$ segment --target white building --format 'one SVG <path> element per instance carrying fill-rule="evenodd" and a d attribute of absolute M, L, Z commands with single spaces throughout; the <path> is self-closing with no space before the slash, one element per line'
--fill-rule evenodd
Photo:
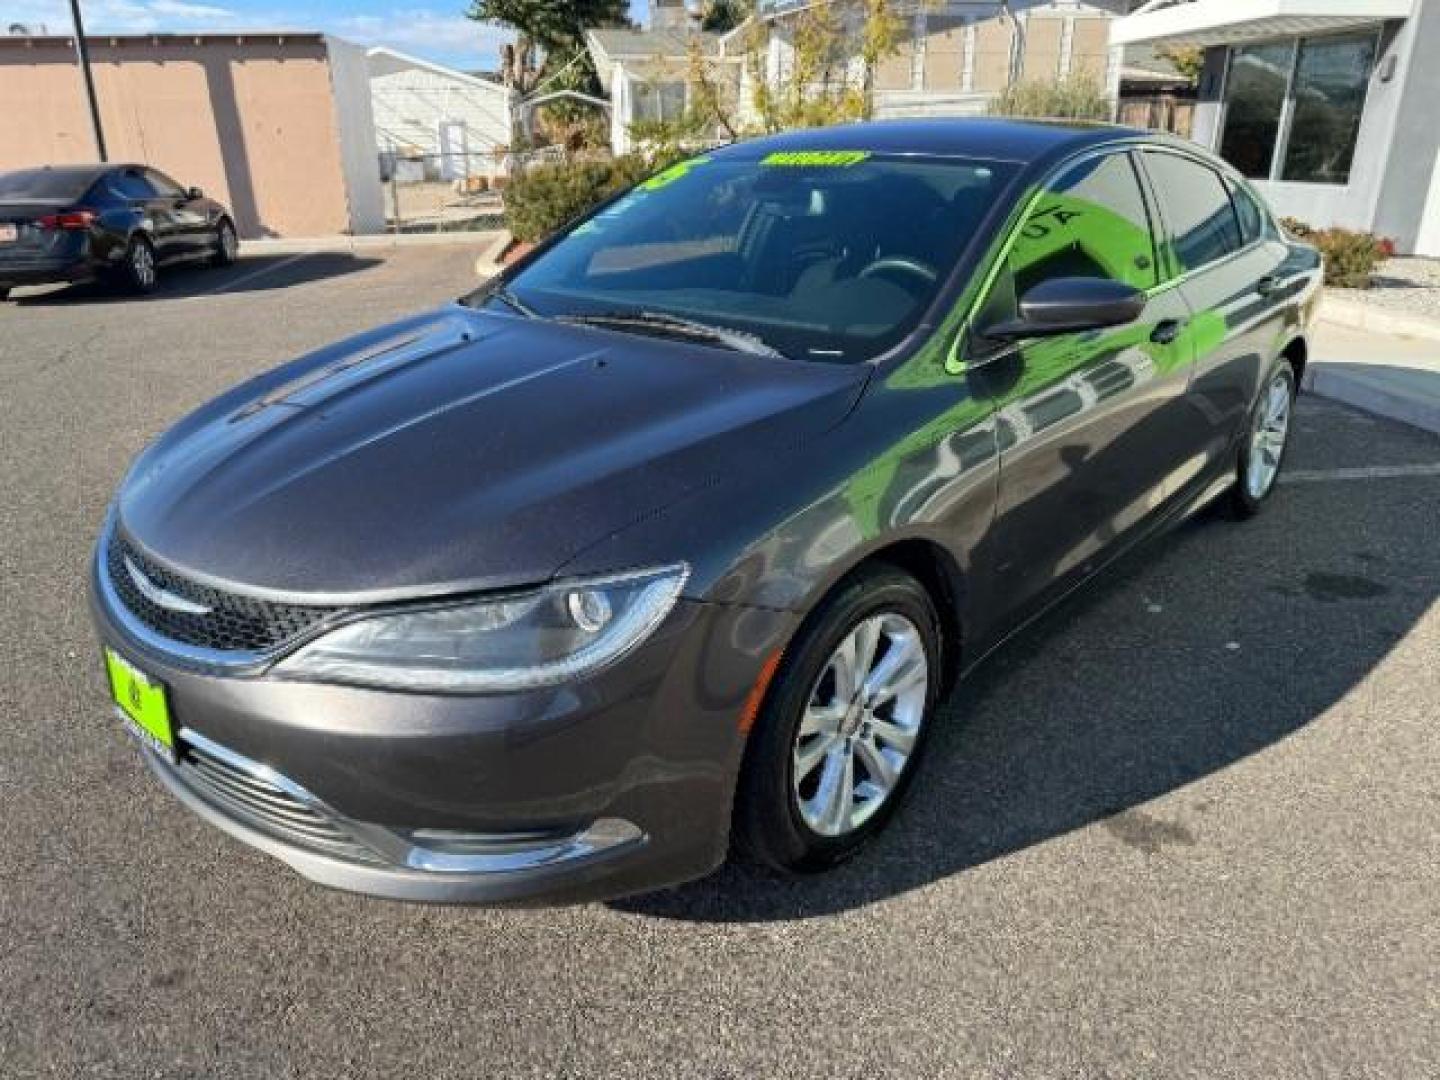
<path fill-rule="evenodd" d="M 368 50 L 371 95 L 377 144 L 382 157 L 401 162 L 418 162 L 428 178 L 449 179 L 492 172 L 501 156 L 494 152 L 508 148 L 512 138 L 512 105 L 510 92 L 504 85 L 383 47 Z"/>
<path fill-rule="evenodd" d="M 1440 257 L 1440 122 L 1436 115 L 1440 84 L 1440 0 L 1153 0 L 1114 24 L 1114 45 L 1193 46 L 1204 49 L 1205 61 L 1191 136 L 1249 176 L 1277 211 L 1319 227 L 1340 226 L 1370 231 L 1394 240 L 1401 251 Z"/>

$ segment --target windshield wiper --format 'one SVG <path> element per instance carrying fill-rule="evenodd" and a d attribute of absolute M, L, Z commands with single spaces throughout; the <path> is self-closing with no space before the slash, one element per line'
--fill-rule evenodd
<path fill-rule="evenodd" d="M 483 295 L 485 299 L 496 299 L 524 317 L 532 319 L 543 318 L 537 312 L 522 301 L 505 284 L 498 284 Z"/>
<path fill-rule="evenodd" d="M 783 359 L 785 355 L 756 335 L 664 313 L 640 310 L 556 316 L 554 321 L 582 325 L 587 325 L 705 341 L 745 353 Z"/>

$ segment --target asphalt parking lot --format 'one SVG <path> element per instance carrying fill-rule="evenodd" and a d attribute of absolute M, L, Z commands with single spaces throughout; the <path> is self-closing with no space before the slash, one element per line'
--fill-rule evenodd
<path fill-rule="evenodd" d="M 324 891 L 188 816 L 157 788 L 107 707 L 84 599 L 84 564 L 107 499 L 132 454 L 181 413 L 241 377 L 349 332 L 454 296 L 472 282 L 473 250 L 450 247 L 402 248 L 384 256 L 274 257 L 174 278 L 149 300 L 117 300 L 90 288 L 26 294 L 0 309 L 0 695 L 5 712 L 0 778 L 0 1076 L 124 1077 L 783 1076 L 1426 1077 L 1440 1069 L 1440 439 L 1310 397 L 1301 402 L 1289 477 L 1260 518 L 1240 526 L 1205 513 L 1123 563 L 984 669 L 949 702 L 910 805 L 865 858 L 829 876 L 790 882 L 734 866 L 684 889 L 604 906 L 515 912 L 406 906 Z"/>

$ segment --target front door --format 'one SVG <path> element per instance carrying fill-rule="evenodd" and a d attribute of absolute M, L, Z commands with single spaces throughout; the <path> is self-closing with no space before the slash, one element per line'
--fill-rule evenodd
<path fill-rule="evenodd" d="M 1042 281 L 1064 277 L 1098 277 L 1123 281 L 1149 294 L 1142 317 L 1127 325 L 1000 346 L 987 355 L 981 336 L 972 336 L 967 363 L 977 390 L 995 400 L 1000 469 L 996 519 L 987 543 L 986 586 L 1002 632 L 1046 602 L 1052 594 L 1097 566 L 1102 553 L 1162 505 L 1187 438 L 1184 411 L 1192 350 L 1187 329 L 1190 313 L 1180 290 L 1162 284 L 1153 214 L 1130 151 L 1113 151 L 1085 158 L 1062 172 L 1031 208 L 980 312 L 978 327 L 1014 316 L 1019 298 Z"/>

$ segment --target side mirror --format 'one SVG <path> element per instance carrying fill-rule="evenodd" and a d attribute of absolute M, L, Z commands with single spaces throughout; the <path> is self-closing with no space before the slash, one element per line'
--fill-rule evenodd
<path fill-rule="evenodd" d="M 204 196 L 203 190 L 198 187 L 193 186 L 187 189 L 186 194 L 188 199 L 197 200 L 203 198 Z"/>
<path fill-rule="evenodd" d="M 1055 336 L 1125 324 L 1139 318 L 1148 300 L 1143 292 L 1127 284 L 1109 279 L 1085 277 L 1066 277 L 1044 281 L 1026 292 L 1019 300 L 1019 317 L 980 328 L 982 337 L 998 341 L 1008 341 Z"/>

